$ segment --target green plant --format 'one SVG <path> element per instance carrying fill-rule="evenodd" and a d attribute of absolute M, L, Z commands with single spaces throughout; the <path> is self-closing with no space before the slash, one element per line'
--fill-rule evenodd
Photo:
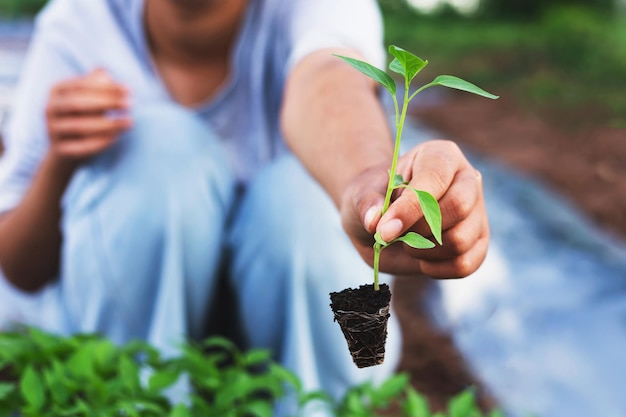
<path fill-rule="evenodd" d="M 415 193 L 423 212 L 424 217 L 430 228 L 431 232 L 437 243 L 442 244 L 442 219 L 440 207 L 436 199 L 428 191 L 419 190 L 409 185 L 396 171 L 403 129 L 406 118 L 409 103 L 419 93 L 431 87 L 441 86 L 468 92 L 496 100 L 498 97 L 458 77 L 447 75 L 439 75 L 432 81 L 410 92 L 411 83 L 416 76 L 427 66 L 428 62 L 401 48 L 391 44 L 389 51 L 394 58 L 389 65 L 390 70 L 402 76 L 404 80 L 403 98 L 401 109 L 397 95 L 397 87 L 393 78 L 384 71 L 366 62 L 353 58 L 336 55 L 353 67 L 382 85 L 391 95 L 394 104 L 396 132 L 393 155 L 385 198 L 382 209 L 383 216 L 388 209 L 394 189 L 408 188 Z M 379 270 L 380 254 L 383 249 L 396 242 L 402 242 L 416 249 L 430 249 L 436 245 L 425 237 L 415 232 L 409 232 L 389 242 L 384 241 L 378 231 L 374 236 L 374 289 L 379 291 Z"/>
<path fill-rule="evenodd" d="M 7 417 L 18 411 L 24 416 L 111 416 L 125 414 L 133 416 L 161 416 L 170 408 L 167 400 L 158 391 L 143 386 L 140 379 L 140 368 L 151 369 L 159 360 L 157 351 L 145 344 L 136 342 L 120 348 L 115 347 L 111 342 L 93 335 L 79 335 L 67 338 L 59 337 L 32 328 L 3 334 L 0 338 L 0 369 L 4 370 L 7 381 L 0 384 L 0 416 Z"/>
<path fill-rule="evenodd" d="M 300 383 L 294 375 L 271 361 L 269 353 L 261 350 L 240 351 L 228 340 L 221 338 L 211 338 L 201 343 L 184 343 L 177 357 L 163 358 L 156 349 L 143 342 L 136 341 L 117 347 L 107 339 L 95 334 L 66 337 L 52 335 L 33 328 L 0 334 L 0 417 L 9 417 L 18 412 L 25 417 L 133 416 L 162 417 L 188 417 L 215 415 L 230 417 L 272 417 L 274 402 L 291 390 L 300 393 Z"/>
<path fill-rule="evenodd" d="M 350 388 L 339 401 L 327 401 L 329 414 L 338 417 L 377 417 L 381 416 L 410 417 L 505 417 L 500 410 L 494 410 L 488 413 L 483 413 L 476 400 L 476 391 L 475 387 L 470 387 L 456 395 L 449 400 L 445 411 L 435 412 L 431 410 L 427 399 L 412 387 L 408 375 L 404 373 L 400 373 L 391 377 L 378 386 L 368 382 Z"/>
<path fill-rule="evenodd" d="M 33 328 L 26 328 L 0 334 L 0 416 L 49 417 L 130 417 L 203 417 L 207 416 L 236 417 L 272 417 L 276 401 L 294 395 L 294 415 L 303 415 L 320 408 L 333 417 L 374 417 L 392 414 L 401 417 L 483 417 L 476 403 L 474 390 L 463 391 L 449 402 L 447 414 L 430 412 L 426 399 L 413 389 L 406 374 L 397 374 L 380 384 L 365 383 L 352 387 L 337 401 L 323 391 L 305 392 L 296 376 L 271 360 L 269 352 L 262 350 L 241 351 L 231 342 L 217 336 L 198 343 L 184 343 L 178 356 L 165 358 L 154 348 L 143 342 L 136 341 L 119 346 L 96 334 L 82 334 L 66 337 L 53 335 Z M 171 393 L 182 386 L 183 397 Z M 497 411 L 489 417 L 502 417 Z"/>
<path fill-rule="evenodd" d="M 7 17 L 11 18 L 35 15 L 37 13 L 44 7 L 48 0 L 0 0 L 0 17 Z"/>

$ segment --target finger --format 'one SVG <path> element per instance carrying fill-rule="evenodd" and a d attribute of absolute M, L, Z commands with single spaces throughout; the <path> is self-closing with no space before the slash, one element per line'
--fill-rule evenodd
<path fill-rule="evenodd" d="M 75 103 L 75 97 L 102 97 L 100 98 L 108 97 L 112 102 L 128 101 L 129 92 L 124 86 L 116 82 L 103 70 L 97 69 L 84 76 L 74 78 L 60 82 L 53 86 L 48 101 L 49 105 L 53 105 L 59 100 L 61 105 L 63 102 Z"/>
<path fill-rule="evenodd" d="M 346 193 L 341 205 L 342 223 L 349 236 L 356 238 L 361 241 L 373 242 L 373 234 L 377 224 L 381 216 L 381 212 L 384 200 L 384 194 L 386 187 L 386 180 L 383 176 L 378 174 L 382 168 L 376 168 L 367 171 L 360 176 Z"/>
<path fill-rule="evenodd" d="M 445 231 L 454 227 L 458 224 L 462 222 L 477 211 L 486 216 L 483 198 L 482 182 L 482 178 L 479 172 L 470 166 L 457 173 L 453 182 L 448 190 L 439 201 L 442 217 L 442 230 Z M 431 228 L 423 217 L 409 229 L 427 237 L 432 236 Z M 416 198 L 415 193 L 412 197 Z"/>
<path fill-rule="evenodd" d="M 124 95 L 128 94 L 128 89 L 121 84 L 114 81 L 107 76 L 104 80 L 101 76 L 94 76 L 89 75 L 67 80 L 57 83 L 51 90 L 51 96 L 61 96 L 78 92 L 91 91 L 96 91 L 109 92 L 120 95 Z"/>
<path fill-rule="evenodd" d="M 442 229 L 446 230 L 465 220 L 478 208 L 484 209 L 482 185 L 482 178 L 479 172 L 470 166 L 457 173 L 449 189 L 439 201 L 442 215 Z"/>
<path fill-rule="evenodd" d="M 131 119 L 127 117 L 111 118 L 100 116 L 86 116 L 84 117 L 70 117 L 55 119 L 49 123 L 49 131 L 52 136 L 60 139 L 67 138 L 87 138 L 91 136 L 116 135 L 127 129 L 131 126 Z"/>
<path fill-rule="evenodd" d="M 487 252 L 489 240 L 489 236 L 484 236 L 478 240 L 471 250 L 455 258 L 440 262 L 433 262 L 424 260 L 420 261 L 420 270 L 425 274 L 434 278 L 442 279 L 457 278 L 462 278 L 467 276 L 476 271 L 485 259 Z"/>
<path fill-rule="evenodd" d="M 486 215 L 482 209 L 476 210 L 466 219 L 443 232 L 442 237 L 443 245 L 438 245 L 429 250 L 417 249 L 404 245 L 406 252 L 411 256 L 428 261 L 443 261 L 453 259 L 470 251 L 479 240 L 489 233 L 489 226 Z"/>
<path fill-rule="evenodd" d="M 100 135 L 91 137 L 89 140 L 83 140 L 77 139 L 64 141 L 57 146 L 56 150 L 59 155 L 72 159 L 83 159 L 94 156 L 100 153 L 111 146 L 117 139 L 117 135 Z"/>
<path fill-rule="evenodd" d="M 409 173 L 409 185 L 417 189 L 429 192 L 437 201 L 447 192 L 461 168 L 468 164 L 457 145 L 448 141 L 432 141 L 424 144 L 413 154 L 412 169 Z M 407 230 L 424 215 L 415 193 L 409 189 L 405 189 L 399 197 L 390 205 L 389 209 L 379 222 L 378 228 L 384 240 L 391 241 Z"/>
<path fill-rule="evenodd" d="M 130 105 L 127 95 L 121 95 L 111 91 L 100 91 L 88 90 L 80 93 L 66 94 L 55 98 L 50 101 L 47 110 L 48 117 L 61 117 L 69 115 L 86 114 L 100 114 L 117 110 L 123 111 L 129 109 Z"/>

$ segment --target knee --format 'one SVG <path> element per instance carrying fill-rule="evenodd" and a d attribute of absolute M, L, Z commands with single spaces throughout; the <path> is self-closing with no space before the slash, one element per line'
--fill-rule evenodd
<path fill-rule="evenodd" d="M 255 226 L 255 233 L 252 239 L 258 241 L 258 248 L 266 248 L 265 253 L 276 258 L 283 258 L 285 253 L 291 253 L 297 250 L 304 250 L 316 243 L 316 235 L 323 232 L 321 228 L 328 229 L 334 221 L 333 206 L 329 199 L 321 188 L 292 156 L 281 158 L 260 173 L 249 185 L 241 202 L 235 228 L 243 231 L 252 221 Z M 235 233 L 236 239 L 240 233 Z"/>
<path fill-rule="evenodd" d="M 112 156 L 103 155 L 103 159 L 125 158 L 142 165 L 142 170 L 153 167 L 155 172 L 161 172 L 173 168 L 168 174 L 179 172 L 189 165 L 198 162 L 202 162 L 214 168 L 215 173 L 230 171 L 224 149 L 216 135 L 205 122 L 192 112 L 179 106 L 172 104 L 163 103 L 146 106 L 134 111 L 133 116 L 133 127 L 121 137 L 116 149 L 111 149 Z"/>
<path fill-rule="evenodd" d="M 367 267 L 349 241 L 342 228 L 338 211 L 329 196 L 293 156 L 280 158 L 261 173 L 249 186 L 238 212 L 232 234 L 231 243 L 235 256 L 235 278 L 250 275 L 236 269 L 250 268 L 251 264 L 274 270 L 274 283 L 290 287 L 294 285 L 293 279 L 299 280 L 298 287 L 304 285 L 308 290 L 325 292 L 333 288 L 337 274 L 348 274 L 351 267 Z M 255 230 L 254 235 L 245 232 L 249 230 Z"/>

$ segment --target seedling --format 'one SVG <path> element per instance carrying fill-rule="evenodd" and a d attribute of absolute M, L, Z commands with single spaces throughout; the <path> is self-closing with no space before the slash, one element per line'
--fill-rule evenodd
<path fill-rule="evenodd" d="M 396 133 L 393 156 L 386 193 L 382 209 L 383 216 L 390 206 L 393 191 L 402 188 L 408 188 L 415 193 L 423 212 L 426 221 L 437 243 L 442 244 L 442 219 L 441 212 L 438 202 L 429 192 L 417 189 L 411 186 L 396 170 L 403 130 L 409 103 L 419 93 L 431 87 L 441 86 L 468 92 L 492 99 L 499 98 L 473 84 L 454 76 L 446 75 L 439 75 L 431 82 L 420 87 L 411 94 L 410 89 L 413 78 L 427 66 L 428 62 L 401 48 L 391 45 L 388 50 L 394 58 L 389 65 L 390 70 L 404 77 L 404 87 L 402 105 L 401 110 L 398 99 L 396 82 L 386 72 L 366 62 L 353 58 L 337 55 L 353 67 L 382 85 L 391 95 L 394 104 Z M 423 236 L 415 232 L 409 232 L 389 242 L 383 240 L 379 231 L 374 234 L 374 290 L 379 291 L 379 269 L 380 255 L 383 249 L 396 242 L 402 242 L 415 249 L 429 249 L 434 247 L 435 243 Z"/>
<path fill-rule="evenodd" d="M 373 258 L 374 279 L 373 292 L 370 285 L 364 285 L 357 289 L 348 289 L 330 294 L 332 309 L 346 339 L 355 364 L 360 368 L 379 364 L 384 361 L 385 345 L 391 295 L 387 284 L 379 285 L 379 273 L 380 257 L 382 250 L 397 242 L 402 242 L 413 248 L 420 249 L 429 249 L 435 247 L 435 242 L 415 232 L 410 231 L 405 234 L 389 242 L 384 241 L 379 231 L 374 234 Z M 413 78 L 427 66 L 428 62 L 401 48 L 393 45 L 389 47 L 390 54 L 394 57 L 388 68 L 404 78 L 403 100 L 401 108 L 398 100 L 396 83 L 386 72 L 366 62 L 348 57 L 337 55 L 353 67 L 382 85 L 392 96 L 394 106 L 396 132 L 393 155 L 386 192 L 381 214 L 385 214 L 390 206 L 393 192 L 400 189 L 409 189 L 416 195 L 425 219 L 436 242 L 442 246 L 442 217 L 440 207 L 433 195 L 426 191 L 414 188 L 401 175 L 396 173 L 403 130 L 409 103 L 419 93 L 431 87 L 441 86 L 469 92 L 492 99 L 499 98 L 473 84 L 456 77 L 448 75 L 439 75 L 433 81 L 418 88 L 412 94 L 410 89 Z"/>

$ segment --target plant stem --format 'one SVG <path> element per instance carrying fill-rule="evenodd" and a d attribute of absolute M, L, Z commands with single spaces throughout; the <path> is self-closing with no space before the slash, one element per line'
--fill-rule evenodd
<path fill-rule="evenodd" d="M 389 207 L 394 187 L 394 181 L 399 153 L 403 127 L 405 120 L 409 102 L 410 100 L 408 95 L 409 89 L 408 81 L 405 86 L 403 103 L 399 121 L 396 117 L 396 134 L 392 164 L 389 175 L 389 179 L 382 211 L 383 216 Z"/>
<path fill-rule="evenodd" d="M 379 291 L 380 287 L 379 286 L 379 266 L 380 254 L 382 250 L 382 246 L 378 243 L 374 243 L 374 266 L 373 264 L 374 271 L 374 289 L 375 291 Z"/>
<path fill-rule="evenodd" d="M 384 203 L 381 212 L 383 215 L 387 210 L 391 202 L 391 198 L 394 188 L 394 182 L 399 154 L 403 128 L 410 99 L 408 95 L 409 89 L 409 81 L 405 80 L 404 98 L 401 112 L 399 118 L 397 117 L 398 109 L 397 101 L 394 96 L 394 101 L 396 113 L 396 134 L 392 164 L 389 174 L 389 178 Z M 374 290 L 379 292 L 379 268 L 380 256 L 383 246 L 378 243 L 374 243 L 374 262 L 373 266 L 374 270 Z"/>

